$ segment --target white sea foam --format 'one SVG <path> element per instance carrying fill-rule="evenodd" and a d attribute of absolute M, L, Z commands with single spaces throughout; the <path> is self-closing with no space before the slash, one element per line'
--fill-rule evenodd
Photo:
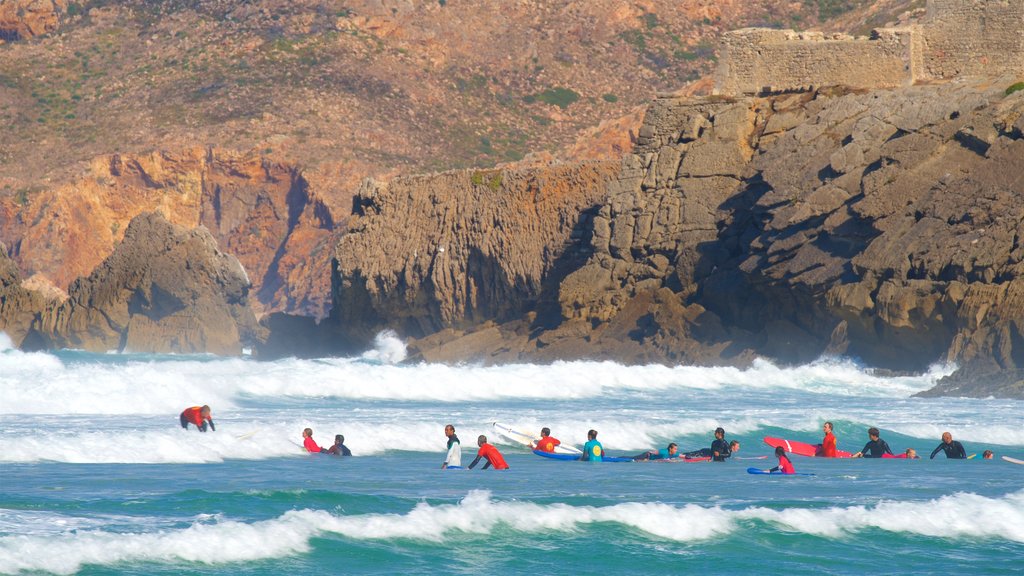
<path fill-rule="evenodd" d="M 394 331 L 389 329 L 381 332 L 377 334 L 374 340 L 374 349 L 366 352 L 362 355 L 362 359 L 371 361 L 375 361 L 387 364 L 396 364 L 405 360 L 407 356 L 407 348 L 405 344 Z"/>
<path fill-rule="evenodd" d="M 316 510 L 290 511 L 275 519 L 251 523 L 209 518 L 182 529 L 162 529 L 140 533 L 117 533 L 99 528 L 56 531 L 52 533 L 0 537 L 0 572 L 43 571 L 62 574 L 74 573 L 86 565 L 149 562 L 196 562 L 222 564 L 292 556 L 309 552 L 312 538 L 335 537 L 358 540 L 413 541 L 451 546 L 474 536 L 492 536 L 498 529 L 526 533 L 552 532 L 570 535 L 586 529 L 588 525 L 609 524 L 631 528 L 655 538 L 687 544 L 699 544 L 705 540 L 740 531 L 783 530 L 834 539 L 848 539 L 865 529 L 948 539 L 992 539 L 1024 543 L 1024 491 L 993 499 L 973 494 L 956 494 L 924 502 L 883 502 L 873 506 L 768 509 L 759 506 L 735 510 L 695 505 L 675 506 L 659 503 L 626 503 L 600 507 L 493 500 L 488 492 L 472 491 L 458 504 L 431 505 L 422 502 L 405 514 L 371 514 L 344 516 Z M 80 525 L 72 519 L 68 525 Z"/>
<path fill-rule="evenodd" d="M 285 360 L 263 363 L 249 359 L 167 358 L 152 360 L 126 358 L 113 362 L 73 360 L 65 362 L 48 353 L 0 352 L 0 387 L 4 395 L 0 414 L 169 414 L 198 403 L 210 404 L 221 410 L 236 407 L 242 398 L 250 397 L 459 402 L 519 399 L 565 400 L 607 398 L 638 393 L 664 394 L 666 398 L 699 390 L 792 390 L 841 396 L 901 398 L 932 386 L 942 372 L 907 378 L 877 378 L 848 362 L 824 361 L 794 368 L 781 368 L 762 361 L 748 369 L 692 367 L 626 366 L 611 362 L 557 362 L 551 365 L 520 364 L 488 367 L 423 364 L 412 366 L 384 364 L 399 359 L 405 346 L 395 338 L 382 334 L 372 362 L 356 359 Z"/>

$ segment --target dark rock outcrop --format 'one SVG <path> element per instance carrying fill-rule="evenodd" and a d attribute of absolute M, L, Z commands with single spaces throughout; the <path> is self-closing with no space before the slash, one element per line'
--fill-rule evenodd
<path fill-rule="evenodd" d="M 339 244 L 334 313 L 341 331 L 362 334 L 387 326 L 415 339 L 410 347 L 425 359 L 541 360 L 570 357 L 740 365 L 759 355 L 785 362 L 805 362 L 825 354 L 848 355 L 880 369 L 918 371 L 945 360 L 963 366 L 945 390 L 971 394 L 970 373 L 990 383 L 973 393 L 1021 396 L 1013 374 L 1024 367 L 1024 201 L 1024 93 L 1004 94 L 1010 79 L 994 83 L 970 82 L 861 93 L 833 89 L 760 98 L 660 98 L 649 110 L 635 154 L 625 157 L 603 200 L 572 203 L 558 222 L 573 224 L 554 239 L 576 238 L 572 263 L 544 281 L 559 256 L 528 227 L 510 225 L 509 219 L 532 212 L 510 188 L 476 199 L 456 175 L 394 181 L 391 187 L 368 186 L 361 196 L 351 234 Z"/>
<path fill-rule="evenodd" d="M 243 343 L 255 339 L 257 329 L 255 317 L 248 303 L 249 279 L 237 259 L 219 251 L 215 240 L 204 227 L 190 231 L 169 223 L 158 213 L 145 213 L 132 220 L 120 245 L 93 273 L 72 283 L 67 302 L 43 312 L 34 327 L 38 337 L 50 339 L 48 347 L 109 351 L 241 354 Z"/>
<path fill-rule="evenodd" d="M 26 337 L 31 331 L 33 323 L 41 312 L 53 305 L 41 292 L 26 289 L 23 285 L 21 274 L 14 261 L 9 258 L 6 247 L 0 242 L 0 332 L 5 332 L 16 346 L 21 346 L 25 341 Z"/>
<path fill-rule="evenodd" d="M 605 196 L 605 187 L 616 171 L 615 163 L 583 163 L 579 165 L 517 170 L 461 171 L 430 176 L 397 178 L 385 183 L 366 181 L 355 200 L 356 224 L 341 241 L 336 250 L 333 311 L 330 319 L 358 342 L 368 343 L 381 328 L 396 327 L 406 336 L 423 337 L 445 329 L 464 330 L 490 321 L 505 322 L 514 320 L 543 305 L 541 294 L 551 293 L 563 275 L 577 266 L 587 256 L 578 252 L 585 239 L 581 230 L 591 209 Z"/>

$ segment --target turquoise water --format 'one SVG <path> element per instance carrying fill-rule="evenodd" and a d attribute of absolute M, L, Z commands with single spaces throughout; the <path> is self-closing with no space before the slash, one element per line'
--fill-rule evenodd
<path fill-rule="evenodd" d="M 763 363 L 746 370 L 580 363 L 491 367 L 392 364 L 401 357 L 401 344 L 386 340 L 361 358 L 263 363 L 245 359 L 130 355 L 26 354 L 0 346 L 0 573 L 117 574 L 375 574 L 496 573 L 504 574 L 797 573 L 1005 574 L 1019 572 L 1024 552 L 1024 467 L 997 459 L 1002 455 L 1024 458 L 1024 402 L 1002 400 L 915 399 L 911 393 L 930 387 L 943 371 L 916 378 L 879 378 L 845 361 L 825 361 L 788 370 Z M 742 445 L 738 460 L 724 463 L 587 463 L 544 460 L 494 435 L 493 420 L 531 432 L 548 425 L 563 442 L 581 445 L 591 427 L 611 454 L 633 454 L 674 441 L 686 449 L 706 447 L 719 424 Z M 841 450 L 860 450 L 869 426 L 877 426 L 895 451 L 914 446 L 924 460 L 828 460 L 793 457 L 797 470 L 815 477 L 754 476 L 744 470 L 774 465 L 761 438 L 770 435 L 817 443 L 824 420 L 834 421 Z M 448 422 L 455 424 L 463 443 L 463 463 L 471 462 L 477 434 L 487 434 L 507 457 L 510 471 L 440 470 Z M 296 444 L 307 425 L 322 444 L 341 432 L 356 456 L 344 459 L 302 453 Z M 992 448 L 996 461 L 926 459 L 947 429 L 973 453 Z M 185 406 L 210 403 L 218 431 L 205 434 L 179 429 L 176 416 Z"/>

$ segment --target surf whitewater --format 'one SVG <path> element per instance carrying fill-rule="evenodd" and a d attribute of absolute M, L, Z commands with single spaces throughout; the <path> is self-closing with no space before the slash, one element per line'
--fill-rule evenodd
<path fill-rule="evenodd" d="M 943 366 L 919 377 L 882 378 L 846 359 L 829 359 L 789 369 L 762 362 L 748 369 L 642 366 L 587 361 L 490 367 L 403 364 L 404 348 L 395 336 L 381 335 L 376 348 L 359 357 L 259 362 L 246 358 L 21 352 L 0 341 L 0 573 L 178 573 L 188 570 L 211 574 L 484 572 L 566 574 L 596 569 L 611 573 L 686 572 L 696 570 L 742 575 L 767 567 L 802 573 L 934 573 L 968 569 L 973 573 L 1007 573 L 1024 553 L 1024 467 L 999 460 L 1001 455 L 1023 458 L 1022 401 L 912 398 L 951 369 Z M 708 446 L 717 425 L 742 446 L 734 462 L 681 465 L 645 462 L 596 465 L 542 459 L 494 434 L 493 421 L 535 434 L 544 425 L 564 442 L 581 446 L 591 428 L 612 455 L 631 455 L 677 442 L 684 451 Z M 770 455 L 764 435 L 817 443 L 824 420 L 834 422 L 841 450 L 857 451 L 867 442 L 866 427 L 876 426 L 895 451 L 913 447 L 925 458 L 914 461 L 793 459 L 797 469 L 814 477 L 786 478 L 747 475 L 746 466 L 773 466 L 773 460 L 740 460 Z M 484 433 L 505 455 L 510 471 L 440 471 L 447 423 L 454 424 L 462 441 L 464 463 L 473 459 L 477 436 Z M 943 431 L 949 431 L 973 454 L 992 449 L 996 460 L 928 460 Z M 343 433 L 354 458 L 306 455 L 296 446 L 307 426 L 322 445 Z M 176 416 L 184 407 L 209 403 L 218 430 L 204 434 L 180 429 Z"/>

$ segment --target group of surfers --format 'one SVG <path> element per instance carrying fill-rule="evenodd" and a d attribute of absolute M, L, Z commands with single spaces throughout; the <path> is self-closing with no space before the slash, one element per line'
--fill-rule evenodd
<path fill-rule="evenodd" d="M 740 444 L 736 439 L 728 443 L 725 439 L 725 430 L 719 426 L 714 433 L 715 438 L 710 447 L 687 452 L 679 452 L 677 443 L 670 443 L 665 449 L 647 451 L 629 458 L 635 461 L 671 459 L 708 459 L 722 463 L 740 450 Z M 879 430 L 872 426 L 868 431 L 869 440 L 861 450 L 850 456 L 854 458 L 892 458 L 919 459 L 914 448 L 907 448 L 903 454 L 895 455 L 885 440 L 881 439 Z M 508 465 L 500 451 L 490 443 L 485 435 L 480 435 L 477 440 L 478 449 L 476 457 L 468 468 L 473 469 L 482 459 L 485 463 L 482 468 L 509 469 Z M 187 408 L 180 415 L 181 426 L 186 429 L 192 424 L 200 431 L 215 430 L 210 407 L 205 405 Z M 350 449 L 344 445 L 344 435 L 336 434 L 334 444 L 327 448 L 321 447 L 312 439 L 312 428 L 304 428 L 303 433 L 303 446 L 309 453 L 322 453 L 340 456 L 352 456 Z M 447 440 L 447 453 L 441 468 L 461 468 L 461 445 L 453 424 L 447 424 L 444 430 Z M 947 431 L 942 434 L 942 441 L 931 453 L 932 460 L 941 451 L 950 459 L 967 459 L 968 455 L 961 442 L 953 440 L 951 433 Z M 601 443 L 597 439 L 598 431 L 590 429 L 579 460 L 600 462 L 607 456 Z M 816 447 L 815 457 L 838 457 L 837 442 L 831 421 L 823 424 L 824 438 Z M 552 454 L 562 441 L 552 436 L 548 426 L 540 430 L 540 438 L 530 444 L 531 449 Z M 780 463 L 766 472 L 789 474 L 795 473 L 795 469 L 784 448 L 778 446 L 774 452 Z M 991 459 L 995 456 L 991 450 L 984 450 L 983 459 Z"/>

